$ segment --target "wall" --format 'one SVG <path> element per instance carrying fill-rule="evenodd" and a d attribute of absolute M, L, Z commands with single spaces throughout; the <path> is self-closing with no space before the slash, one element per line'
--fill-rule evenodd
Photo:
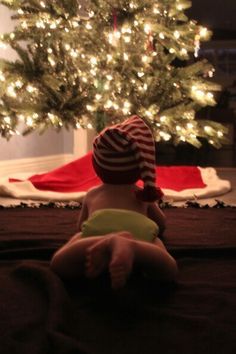
<path fill-rule="evenodd" d="M 15 136 L 7 142 L 4 138 L 0 137 L 0 160 L 19 159 L 23 158 L 45 156 L 49 155 L 68 154 L 72 154 L 73 152 L 74 133 L 72 131 L 68 132 L 63 130 L 59 133 L 52 130 L 48 130 L 47 132 L 42 135 L 35 133 L 29 135 L 25 137 L 19 136 Z M 0 34 L 12 31 L 15 25 L 15 21 L 11 21 L 11 14 L 12 14 L 6 6 L 0 5 Z M 10 48 L 5 49 L 0 49 L 0 58 L 4 58 L 10 60 L 15 60 L 17 56 L 15 52 Z"/>

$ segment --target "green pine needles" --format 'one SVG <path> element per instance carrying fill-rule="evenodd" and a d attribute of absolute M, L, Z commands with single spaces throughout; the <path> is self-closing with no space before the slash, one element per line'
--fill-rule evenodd
<path fill-rule="evenodd" d="M 161 0 L 157 1 L 123 0 L 91 0 L 82 7 L 77 0 L 6 0 L 0 2 L 15 12 L 11 19 L 15 21 L 15 31 L 0 35 L 0 48 L 10 46 L 18 53 L 18 59 L 14 61 L 0 59 L 0 134 L 8 139 L 15 134 L 26 134 L 34 130 L 42 132 L 49 127 L 54 127 L 59 130 L 63 127 L 75 129 L 80 128 L 93 128 L 98 131 L 110 124 L 122 121 L 132 114 L 140 115 L 152 128 L 156 141 L 187 142 L 198 147 L 201 145 L 199 138 L 204 138 L 218 148 L 225 139 L 226 129 L 216 122 L 195 119 L 195 113 L 203 107 L 216 105 L 214 93 L 220 90 L 220 86 L 211 80 L 214 70 L 211 64 L 205 60 L 198 60 L 197 56 L 201 41 L 209 40 L 211 33 L 207 29 L 188 19 L 183 11 L 191 6 L 191 2 L 186 0 Z M 19 132 L 19 125 L 24 127 L 23 132 Z"/>

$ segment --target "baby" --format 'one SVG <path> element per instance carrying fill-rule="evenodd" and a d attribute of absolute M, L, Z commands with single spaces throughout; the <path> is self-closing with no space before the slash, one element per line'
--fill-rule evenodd
<path fill-rule="evenodd" d="M 101 185 L 90 190 L 84 199 L 78 223 L 79 232 L 75 235 L 60 249 L 54 255 L 51 262 L 52 269 L 63 278 L 76 278 L 84 275 L 90 278 L 96 277 L 106 270 L 110 273 L 112 289 L 118 289 L 124 286 L 134 266 L 138 267 L 147 275 L 163 281 L 172 281 L 176 279 L 177 273 L 177 266 L 175 261 L 166 249 L 159 237 L 164 233 L 166 221 L 164 215 L 156 202 L 163 194 L 156 186 L 155 165 L 155 146 L 151 131 L 141 118 L 133 116 L 122 123 L 106 128 L 95 138 L 93 146 L 93 155 L 92 159 L 94 170 L 103 182 Z M 139 179 L 143 180 L 144 188 L 137 187 L 136 183 Z"/>

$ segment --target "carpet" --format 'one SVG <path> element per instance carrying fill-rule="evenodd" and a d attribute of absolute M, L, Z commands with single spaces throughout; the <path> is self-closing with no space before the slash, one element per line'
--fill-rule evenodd
<path fill-rule="evenodd" d="M 37 208 L 21 208 L 12 209 L 0 208 L 0 342 L 1 354 L 23 354 L 27 353 L 42 354 L 144 354 L 162 353 L 173 354 L 234 354 L 236 350 L 236 338 L 235 334 L 236 322 L 236 239 L 235 235 L 236 223 L 236 208 L 210 208 L 206 209 L 188 208 L 173 208 L 165 209 L 168 225 L 164 240 L 169 251 L 177 260 L 180 272 L 177 283 L 172 286 L 151 281 L 136 274 L 130 277 L 128 284 L 122 291 L 112 292 L 107 274 L 94 281 L 82 280 L 65 283 L 50 270 L 49 263 L 52 254 L 74 233 L 79 209 L 45 207 Z"/>

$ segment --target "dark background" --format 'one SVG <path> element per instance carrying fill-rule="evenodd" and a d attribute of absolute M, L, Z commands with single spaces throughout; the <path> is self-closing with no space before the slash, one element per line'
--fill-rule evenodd
<path fill-rule="evenodd" d="M 222 85 L 222 91 L 217 98 L 217 105 L 214 107 L 208 107 L 201 110 L 196 115 L 197 119 L 208 119 L 216 121 L 226 125 L 229 129 L 229 139 L 228 143 L 224 144 L 221 149 L 217 149 L 208 144 L 204 139 L 202 142 L 202 148 L 198 149 L 188 144 L 184 143 L 174 146 L 168 142 L 157 143 L 157 163 L 161 165 L 191 165 L 231 167 L 236 167 L 236 84 L 232 91 L 233 82 L 236 82 L 236 0 L 192 0 L 192 7 L 185 12 L 190 19 L 195 20 L 201 25 L 206 27 L 213 32 L 213 36 L 209 42 L 201 42 L 201 48 L 198 59 L 203 58 L 207 58 L 215 67 L 215 75 L 213 79 Z"/>

